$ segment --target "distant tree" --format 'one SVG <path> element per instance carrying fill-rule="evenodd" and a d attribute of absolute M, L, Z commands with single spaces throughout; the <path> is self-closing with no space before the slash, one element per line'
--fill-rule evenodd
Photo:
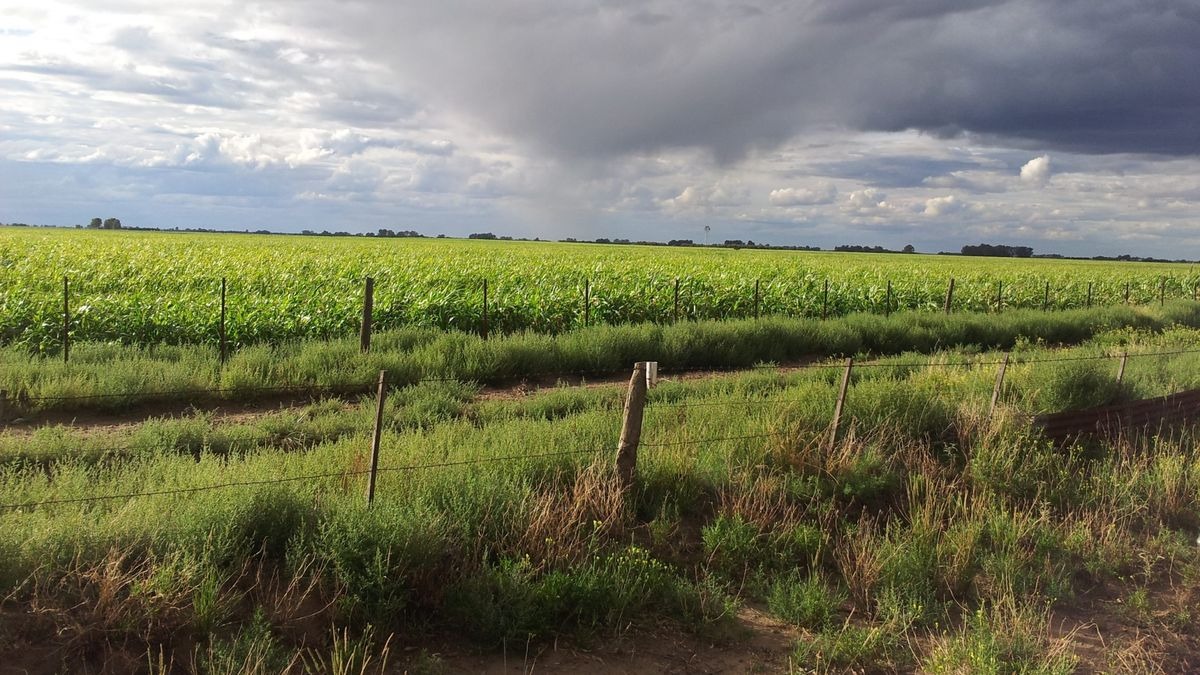
<path fill-rule="evenodd" d="M 95 229 L 99 229 L 103 226 L 103 221 L 99 217 L 95 218 L 92 218 L 87 228 Z"/>
<path fill-rule="evenodd" d="M 679 240 L 672 240 L 668 241 L 667 246 L 694 246 L 694 241 L 690 239 L 681 239 Z"/>
<path fill-rule="evenodd" d="M 116 218 L 108 218 L 103 221 L 102 225 L 102 229 L 111 230 L 121 229 L 122 227 L 120 220 Z"/>
<path fill-rule="evenodd" d="M 1030 258 L 1033 254 L 1032 247 L 985 244 L 978 245 L 966 245 L 962 247 L 960 253 L 965 256 L 979 256 Z"/>
<path fill-rule="evenodd" d="M 468 236 L 469 239 L 476 239 L 493 240 L 497 239 L 496 235 L 492 233 L 488 232 L 486 233 L 473 233 Z"/>
<path fill-rule="evenodd" d="M 907 244 L 902 248 L 902 253 L 909 254 L 915 253 L 915 247 L 911 244 Z"/>

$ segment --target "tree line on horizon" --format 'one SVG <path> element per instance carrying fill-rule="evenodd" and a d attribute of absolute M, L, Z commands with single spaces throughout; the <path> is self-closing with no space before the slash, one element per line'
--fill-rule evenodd
<path fill-rule="evenodd" d="M 297 236 L 392 238 L 429 238 L 414 230 L 396 230 L 380 227 L 375 232 L 319 231 L 305 229 L 298 233 L 278 232 L 263 229 L 253 230 L 230 230 L 210 228 L 193 228 L 125 227 L 118 218 L 96 218 L 91 219 L 85 229 L 226 234 L 243 234 Z M 1033 247 L 982 243 L 962 246 L 958 252 L 942 251 L 936 255 L 959 255 L 966 256 L 1087 260 L 1135 262 L 1196 262 L 1188 259 L 1169 259 L 1123 254 L 1115 256 L 1073 256 L 1051 253 L 1036 254 Z M 557 241 L 568 243 L 684 247 L 776 250 L 817 252 L 824 250 L 820 246 L 763 244 L 748 240 L 729 239 L 719 243 L 705 244 L 689 239 L 673 239 L 666 242 L 602 237 L 590 240 L 567 237 Z M 832 248 L 833 252 L 913 254 L 918 253 L 910 243 L 898 250 L 872 245 L 841 244 Z M 466 238 L 476 240 L 539 242 L 548 240 L 500 235 L 489 232 L 470 233 Z M 0 221 L 0 226 L 19 227 L 59 227 L 51 225 L 34 225 L 18 222 L 4 223 Z M 437 239 L 454 238 L 439 233 Z M 86 227 L 76 224 L 76 230 Z"/>

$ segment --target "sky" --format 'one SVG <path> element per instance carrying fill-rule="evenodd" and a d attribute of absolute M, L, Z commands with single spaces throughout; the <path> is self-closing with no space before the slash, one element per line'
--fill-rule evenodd
<path fill-rule="evenodd" d="M 456 236 L 485 231 L 514 237 L 743 240 L 788 245 L 865 244 L 936 252 L 982 242 L 1032 246 L 1037 252 L 1200 258 L 1200 0 L 590 0 L 380 0 L 253 2 L 0 0 L 0 221 L 68 225 L 114 216 L 133 226 L 370 232 L 382 227 Z"/>

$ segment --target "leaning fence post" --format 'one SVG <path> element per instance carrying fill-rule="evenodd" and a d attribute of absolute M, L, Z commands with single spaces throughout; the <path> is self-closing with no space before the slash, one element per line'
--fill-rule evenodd
<path fill-rule="evenodd" d="M 386 371 L 381 370 L 379 374 L 377 392 L 377 408 L 372 438 L 371 457 L 366 498 L 369 507 L 373 502 L 376 485 L 385 400 L 386 390 Z"/>
<path fill-rule="evenodd" d="M 219 353 L 221 365 L 225 364 L 228 358 L 228 348 L 226 326 L 226 305 L 227 285 L 226 278 L 222 277 L 221 281 L 220 296 L 219 346 Z"/>
<path fill-rule="evenodd" d="M 362 318 L 360 328 L 360 348 L 362 352 L 367 352 L 370 348 L 372 330 L 373 314 L 373 294 L 374 282 L 373 277 L 365 277 L 362 314 Z"/>
<path fill-rule="evenodd" d="M 1128 354 L 1127 352 L 1122 352 L 1119 363 L 1116 379 L 1116 383 L 1119 387 L 1122 384 L 1125 372 L 1127 362 Z"/>
<path fill-rule="evenodd" d="M 835 445 L 840 425 L 841 419 L 850 382 L 853 364 L 853 357 L 847 357 L 838 395 L 836 402 L 828 440 L 829 448 L 832 449 Z"/>
<path fill-rule="evenodd" d="M 69 361 L 69 351 L 70 347 L 69 332 L 70 325 L 69 302 L 69 284 L 68 277 L 64 274 L 63 281 L 63 313 L 62 336 L 63 358 L 65 363 Z"/>
<path fill-rule="evenodd" d="M 989 418 L 993 416 L 1000 399 L 1007 367 L 1011 356 L 1007 352 L 1000 364 L 996 379 L 989 409 Z"/>
<path fill-rule="evenodd" d="M 628 490 L 632 487 L 636 477 L 637 456 L 647 392 L 647 364 L 643 362 L 636 363 L 629 384 L 625 405 L 621 433 L 617 450 L 616 463 L 617 480 L 622 490 Z"/>
<path fill-rule="evenodd" d="M 673 319 L 673 324 L 678 323 L 679 319 L 680 289 L 680 281 L 677 276 L 674 281 L 674 296 Z"/>
<path fill-rule="evenodd" d="M 944 311 L 946 314 L 950 314 L 952 310 L 953 297 L 955 285 L 955 278 L 950 278 L 948 285 L 944 303 Z"/>

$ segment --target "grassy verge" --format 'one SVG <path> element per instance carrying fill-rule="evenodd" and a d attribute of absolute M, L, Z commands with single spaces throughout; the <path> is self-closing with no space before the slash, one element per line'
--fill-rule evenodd
<path fill-rule="evenodd" d="M 1059 312 L 1015 311 L 1002 314 L 898 314 L 891 317 L 863 314 L 826 321 L 803 319 L 766 319 L 759 321 L 698 322 L 675 325 L 599 326 L 558 335 L 516 334 L 485 341 L 467 334 L 415 329 L 377 334 L 370 354 L 361 354 L 356 341 L 316 341 L 242 348 L 223 367 L 210 348 L 161 346 L 142 348 L 103 344 L 77 344 L 70 363 L 32 356 L 16 348 L 0 350 L 0 384 L 19 411 L 118 409 L 159 400 L 198 400 L 194 390 L 214 390 L 208 397 L 223 400 L 257 400 L 280 396 L 276 388 L 331 388 L 345 392 L 366 391 L 382 369 L 393 384 L 404 385 L 431 378 L 496 383 L 543 377 L 596 377 L 627 372 L 633 361 L 656 360 L 664 371 L 704 368 L 725 369 L 746 367 L 762 362 L 783 363 L 850 354 L 886 355 L 907 352 L 929 353 L 947 349 L 1007 349 L 1022 343 L 1076 344 L 1108 330 L 1127 329 L 1160 331 L 1176 325 L 1200 326 L 1200 303 L 1177 302 L 1162 308 L 1115 307 Z"/>
<path fill-rule="evenodd" d="M 849 398 L 847 433 L 835 446 L 823 444 L 837 380 L 836 370 L 768 371 L 668 383 L 651 390 L 635 491 L 621 494 L 608 468 L 620 420 L 621 387 L 555 390 L 515 399 L 477 399 L 471 387 L 429 383 L 406 389 L 387 412 L 378 499 L 369 509 L 361 496 L 371 408 L 331 402 L 228 426 L 204 417 L 158 421 L 105 439 L 131 452 L 104 454 L 92 438 L 61 429 L 31 438 L 0 437 L 0 503 L 15 503 L 200 487 L 233 481 L 304 480 L 0 511 L 0 610 L 24 617 L 0 630 L 0 652 L 58 634 L 65 663 L 78 664 L 117 645 L 205 672 L 301 670 L 313 660 L 382 660 L 389 636 L 464 635 L 482 649 L 549 639 L 595 640 L 665 622 L 719 641 L 732 634 L 739 605 L 761 606 L 802 634 L 790 658 L 798 669 L 912 669 L 940 672 L 1071 672 L 1078 658 L 1050 628 L 1049 613 L 1105 586 L 1136 601 L 1138 621 L 1160 616 L 1147 591 L 1168 582 L 1196 590 L 1200 572 L 1193 542 L 1200 522 L 1200 458 L 1193 432 L 1060 451 L 1035 436 L 1021 422 L 1026 412 L 1162 393 L 1200 380 L 1195 354 L 1131 361 L 1123 388 L 1077 390 L 1112 378 L 1112 361 L 1077 361 L 1013 367 L 1000 414 L 986 416 L 995 366 L 913 366 L 900 354 L 891 366 L 860 370 Z M 1178 328 L 1162 332 L 1121 330 L 1101 334 L 1073 354 L 1090 355 L 1113 349 L 1152 350 L 1196 344 L 1197 332 Z"/>

